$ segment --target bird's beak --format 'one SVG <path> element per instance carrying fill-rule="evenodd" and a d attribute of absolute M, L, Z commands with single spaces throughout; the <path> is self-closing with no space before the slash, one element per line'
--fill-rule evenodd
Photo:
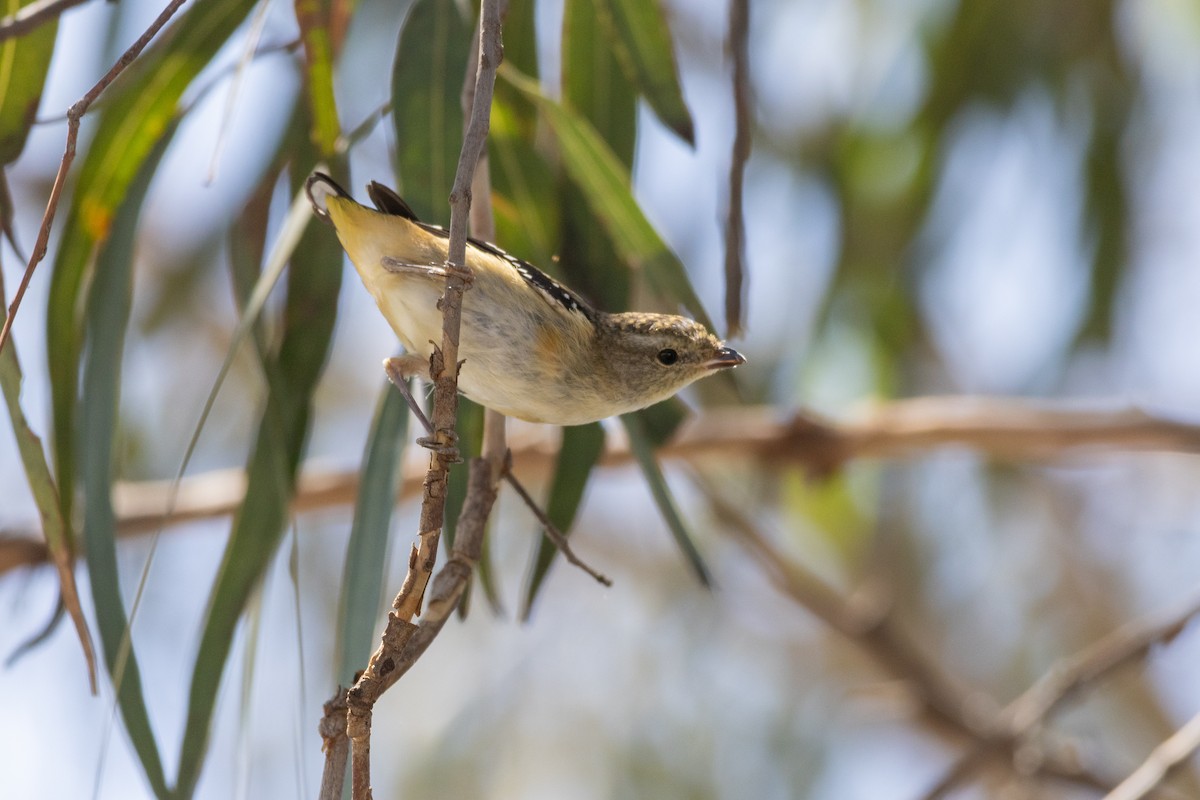
<path fill-rule="evenodd" d="M 728 347 L 722 347 L 717 352 L 716 356 L 703 364 L 705 368 L 713 370 L 724 368 L 729 368 L 738 366 L 746 362 L 746 358 L 733 349 Z"/>

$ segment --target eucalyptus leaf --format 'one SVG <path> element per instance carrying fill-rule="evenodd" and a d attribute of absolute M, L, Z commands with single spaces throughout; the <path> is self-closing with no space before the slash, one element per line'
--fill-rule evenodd
<path fill-rule="evenodd" d="M 694 123 L 683 96 L 670 31 L 659 0 L 595 0 L 603 10 L 602 16 L 610 25 L 617 54 L 629 80 L 634 83 L 661 121 L 685 141 L 694 146 Z"/>
<path fill-rule="evenodd" d="M 384 386 L 378 402 L 363 458 L 352 526 L 347 548 L 339 606 L 337 679 L 340 686 L 350 686 L 356 671 L 364 667 L 371 652 L 384 589 L 388 538 L 399 476 L 399 466 L 408 431 L 408 406 L 402 394 L 389 383 Z"/>
<path fill-rule="evenodd" d="M 115 466 L 123 351 L 132 302 L 135 237 L 145 195 L 176 126 L 172 125 L 145 161 L 118 210 L 111 233 L 96 258 L 96 276 L 90 288 L 86 314 L 88 348 L 83 362 L 82 389 L 87 401 L 81 405 L 80 424 L 81 441 L 87 443 L 81 452 L 80 473 L 84 491 L 83 536 L 90 588 L 105 661 L 111 676 L 125 728 L 154 794 L 163 799 L 168 793 L 161 755 L 149 720 L 139 666 L 122 595 L 116 552 L 116 520 L 111 498 L 111 487 L 117 475 Z"/>
<path fill-rule="evenodd" d="M 193 795 L 206 754 L 218 689 L 236 629 L 249 597 L 276 552 L 288 521 L 289 505 L 309 429 L 312 395 L 328 354 L 342 276 L 342 250 L 331 232 L 309 225 L 290 257 L 282 338 L 277 356 L 266 365 L 269 393 L 247 469 L 247 492 L 233 522 L 233 528 L 211 596 L 192 676 L 185 733 L 180 752 L 176 796 L 187 798 Z M 293 173 L 293 184 L 298 194 L 310 171 L 306 168 Z M 311 163 L 314 154 L 303 149 L 295 158 L 300 163 Z M 244 315 L 237 329 L 244 334 L 253 322 Z"/>
<path fill-rule="evenodd" d="M 694 542 L 691 534 L 678 511 L 674 498 L 654 453 L 654 440 L 651 433 L 647 428 L 645 418 L 636 414 L 628 414 L 621 417 L 629 438 L 631 451 L 642 470 L 655 502 L 663 518 L 696 577 L 705 586 L 712 586 L 711 574 Z"/>
<path fill-rule="evenodd" d="M 0 43 L 0 167 L 16 160 L 23 150 L 30 129 L 35 121 L 48 69 L 53 52 L 58 24 L 54 19 L 23 35 L 9 38 Z M 37 0 L 9 0 L 4 5 L 4 14 L 12 14 Z"/>
<path fill-rule="evenodd" d="M 629 172 L 586 120 L 571 109 L 544 96 L 534 81 L 502 65 L 500 74 L 541 106 L 556 136 L 567 174 L 587 199 L 594 215 L 607 233 L 621 257 L 632 269 L 643 271 L 651 286 L 661 295 L 686 307 L 697 320 L 712 329 L 712 324 L 692 286 L 683 265 L 662 240 L 644 215 L 633 196 Z"/>
<path fill-rule="evenodd" d="M 120 80 L 103 95 L 104 108 L 83 161 L 62 233 L 50 283 L 46 336 L 53 411 L 55 463 L 64 517 L 70 518 L 75 486 L 77 375 L 84 334 L 79 298 L 94 266 L 96 250 L 109 238 L 116 211 L 152 150 L 162 140 L 178 110 L 179 100 L 185 89 L 226 42 L 255 4 L 255 0 L 211 0 L 194 5 L 123 73 Z"/>
<path fill-rule="evenodd" d="M 449 224 L 449 198 L 458 162 L 464 121 L 460 100 L 468 57 L 473 43 L 474 20 L 463 15 L 454 0 L 416 0 L 401 29 L 392 75 L 393 118 L 396 136 L 396 157 L 402 195 L 420 219 L 434 223 Z"/>

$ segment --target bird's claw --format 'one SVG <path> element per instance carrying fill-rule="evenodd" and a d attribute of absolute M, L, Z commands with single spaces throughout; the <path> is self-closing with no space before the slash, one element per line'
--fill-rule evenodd
<path fill-rule="evenodd" d="M 458 446 L 459 437 L 454 431 L 442 430 L 439 437 L 421 437 L 416 440 L 417 444 L 431 451 L 450 464 L 463 462 Z"/>
<path fill-rule="evenodd" d="M 465 288 L 469 288 L 474 282 L 475 278 L 473 270 L 466 266 L 461 266 L 447 262 L 445 270 L 448 277 L 456 277 L 463 281 Z"/>

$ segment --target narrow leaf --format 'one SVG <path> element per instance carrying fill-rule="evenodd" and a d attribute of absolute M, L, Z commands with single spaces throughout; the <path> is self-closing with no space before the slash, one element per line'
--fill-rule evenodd
<path fill-rule="evenodd" d="M 597 31 L 611 27 L 603 8 L 606 0 L 566 0 L 562 36 L 562 102 L 589 122 L 627 170 L 632 167 L 636 143 L 637 92 L 633 82 L 627 77 L 608 38 L 597 35 Z"/>
<path fill-rule="evenodd" d="M 673 497 L 660 466 L 655 458 L 653 442 L 643 417 L 638 414 L 628 414 L 621 417 L 629 437 L 631 451 L 641 468 L 656 503 L 663 518 L 697 578 L 704 586 L 712 586 L 711 574 L 678 511 Z"/>
<path fill-rule="evenodd" d="M 0 353 L 0 384 L 27 481 L 36 504 L 50 556 L 59 576 L 61 608 L 69 611 L 83 648 L 89 680 L 93 694 L 97 689 L 95 658 L 90 635 L 83 613 L 74 574 L 73 536 L 61 516 L 57 489 L 39 437 L 31 427 L 20 404 L 20 393 L 23 377 L 16 352 L 15 341 L 11 341 Z M 56 613 L 51 629 L 60 617 L 60 613 Z M 4 304 L 4 298 L 0 296 L 0 304 Z"/>
<path fill-rule="evenodd" d="M 310 133 L 313 146 L 321 159 L 332 159 L 340 132 L 333 82 L 333 45 L 326 11 L 330 5 L 319 0 L 295 0 L 294 7 L 304 46 L 307 76 L 304 83 L 309 103 L 312 125 Z"/>
<path fill-rule="evenodd" d="M 356 670 L 364 667 L 372 649 L 384 586 L 388 537 L 399 475 L 399 463 L 407 436 L 409 415 L 407 405 L 401 393 L 388 383 L 378 402 L 362 463 L 354 517 L 347 549 L 339 608 L 339 661 L 336 674 L 339 686 L 351 686 Z"/>
<path fill-rule="evenodd" d="M 572 110 L 542 95 L 536 83 L 502 64 L 500 75 L 540 104 L 557 138 L 566 170 L 572 181 L 583 193 L 597 219 L 605 229 L 622 258 L 631 268 L 643 270 L 652 287 L 663 296 L 683 305 L 701 322 L 711 329 L 712 325 L 699 300 L 681 263 L 662 240 L 642 212 L 633 196 L 629 173 L 588 122 Z"/>
<path fill-rule="evenodd" d="M 483 407 L 465 397 L 459 397 L 456 429 L 459 439 L 458 447 L 464 463 L 452 465 L 448 482 L 444 530 L 448 546 L 453 544 L 458 518 L 467 493 L 468 461 L 481 455 L 485 411 Z"/>
<path fill-rule="evenodd" d="M 496 228 L 496 239 L 506 250 L 532 262 L 542 269 L 553 272 L 562 223 L 562 206 L 558 191 L 558 182 L 550 166 L 534 145 L 534 131 L 524 129 L 519 118 L 520 112 L 498 96 L 492 107 L 492 121 L 488 141 L 491 177 L 493 182 L 492 203 Z M 586 288 L 571 282 L 578 290 Z"/>
<path fill-rule="evenodd" d="M 636 142 L 637 95 L 632 83 L 627 79 L 606 39 L 595 32 L 604 27 L 594 0 L 565 0 L 562 37 L 562 103 L 589 122 L 628 172 L 632 166 Z M 631 294 L 631 268 L 620 257 L 610 236 L 597 222 L 589 201 L 580 188 L 560 175 L 559 195 L 563 209 L 562 266 L 567 282 L 606 309 L 616 312 L 628 308 Z M 510 91 L 507 82 L 501 82 Z"/>
<path fill-rule="evenodd" d="M 586 425 L 563 428 L 563 441 L 559 452 L 546 509 L 547 516 L 564 535 L 569 534 L 590 476 L 604 450 L 605 432 L 599 422 Z M 527 620 L 538 592 L 558 551 L 547 537 L 540 535 L 522 606 L 522 618 Z"/>
<path fill-rule="evenodd" d="M 312 395 L 328 354 L 342 274 L 340 245 L 330 231 L 309 226 L 290 260 L 283 334 L 278 354 L 267 367 L 269 393 L 248 467 L 246 496 L 234 519 L 233 528 L 212 594 L 192 677 L 186 729 L 180 753 L 176 795 L 185 799 L 193 794 L 205 756 L 220 681 L 238 622 L 248 599 L 276 551 L 287 522 L 289 505 L 309 428 Z M 295 172 L 293 179 L 298 195 L 309 171 Z M 244 332 L 253 323 L 243 317 L 237 330 Z M 296 157 L 300 163 L 311 163 L 311 152 Z"/>
<path fill-rule="evenodd" d="M 142 166 L 116 216 L 111 234 L 99 252 L 86 310 L 88 347 L 83 362 L 82 389 L 87 401 L 80 406 L 80 436 L 85 445 L 80 463 L 81 480 L 84 491 L 83 537 L 94 608 L 106 663 L 111 675 L 124 725 L 154 793 L 161 798 L 168 793 L 159 749 L 149 720 L 138 662 L 123 601 L 116 555 L 116 522 L 110 491 L 117 474 L 115 459 L 119 414 L 122 357 L 132 301 L 135 236 L 145 195 L 175 128 L 173 124 Z"/>
<path fill-rule="evenodd" d="M 108 238 L 114 215 L 136 174 L 175 117 L 180 96 L 247 15 L 256 0 L 213 0 L 195 5 L 155 43 L 151 45 L 105 94 L 105 108 L 82 164 L 51 277 L 46 336 L 53 411 L 55 462 L 64 517 L 70 518 L 75 476 L 75 424 L 78 363 L 83 343 L 83 326 L 79 314 L 79 296 L 99 246 Z"/>
<path fill-rule="evenodd" d="M 47 23 L 22 36 L 9 38 L 0 44 L 0 166 L 8 164 L 17 159 L 23 149 L 29 131 L 35 119 L 54 46 L 57 29 L 57 20 Z M 35 0 L 5 0 L 2 14 L 9 17 Z"/>
<path fill-rule="evenodd" d="M 636 416 L 640 421 L 640 427 L 653 448 L 657 449 L 667 443 L 690 413 L 684 402 L 677 397 L 673 397 L 625 416 Z"/>
<path fill-rule="evenodd" d="M 611 41 L 627 77 L 638 89 L 662 122 L 684 140 L 694 146 L 694 127 L 692 118 L 684 100 L 670 32 L 660 2 L 656 0 L 597 0 L 601 16 L 609 25 L 613 34 Z"/>
<path fill-rule="evenodd" d="M 464 121 L 460 99 L 468 56 L 472 45 L 473 19 L 465 18 L 454 0 L 417 0 L 402 27 L 392 74 L 393 117 L 397 144 L 396 156 L 402 194 L 419 217 L 425 221 L 448 224 L 448 201 L 457 165 Z"/>

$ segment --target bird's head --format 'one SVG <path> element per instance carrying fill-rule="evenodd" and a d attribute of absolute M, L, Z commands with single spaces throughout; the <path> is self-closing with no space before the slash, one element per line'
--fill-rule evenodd
<path fill-rule="evenodd" d="M 745 363 L 745 358 L 733 349 L 725 346 L 702 325 L 692 320 L 673 315 L 629 312 L 609 315 L 597 326 L 598 359 L 603 362 L 607 380 L 631 405 L 630 410 L 644 407 L 669 397 L 697 379 Z"/>

